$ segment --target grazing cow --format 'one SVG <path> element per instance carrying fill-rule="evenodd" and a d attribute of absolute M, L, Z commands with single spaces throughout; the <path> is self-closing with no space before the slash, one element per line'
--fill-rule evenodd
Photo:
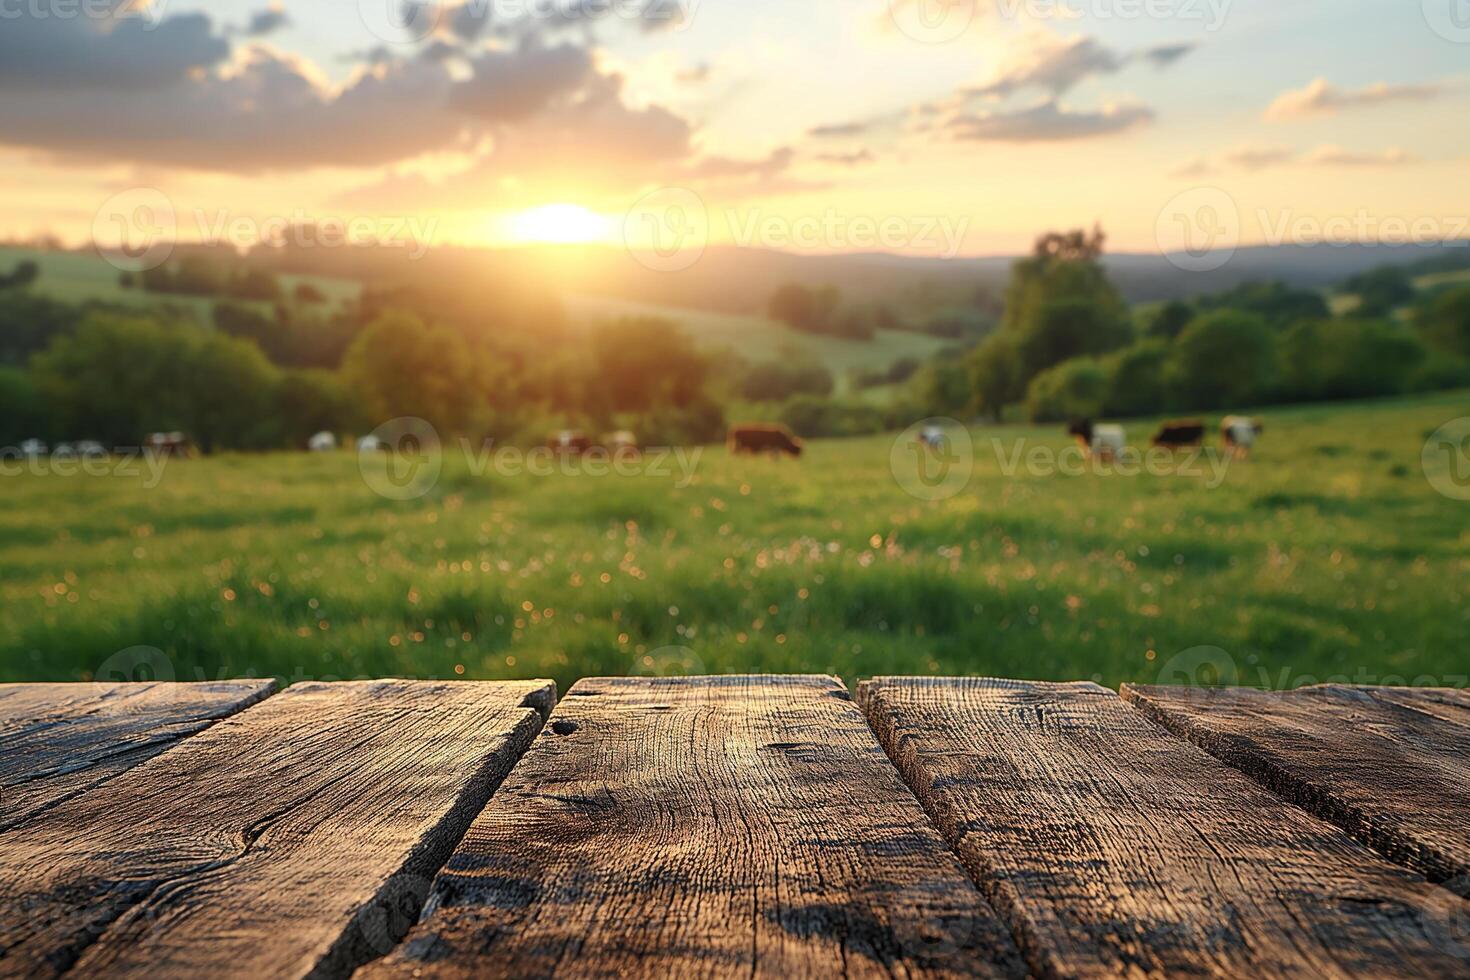
<path fill-rule="evenodd" d="M 601 440 L 602 444 L 613 458 L 636 457 L 640 456 L 640 448 L 635 434 L 626 430 L 621 430 L 604 435 Z"/>
<path fill-rule="evenodd" d="M 1205 437 L 1206 427 L 1203 421 L 1195 419 L 1165 422 L 1153 439 L 1153 446 L 1162 448 L 1175 449 L 1202 446 Z"/>
<path fill-rule="evenodd" d="M 743 453 L 768 453 L 774 455 L 786 454 L 795 457 L 801 457 L 804 447 L 802 441 L 784 426 L 763 424 L 736 425 L 729 430 L 727 445 L 731 456 Z"/>
<path fill-rule="evenodd" d="M 548 440 L 547 445 L 552 451 L 568 455 L 581 455 L 593 449 L 595 444 L 591 438 L 584 433 L 572 430 L 563 430 Z"/>
<path fill-rule="evenodd" d="M 1256 419 L 1238 416 L 1228 416 L 1222 422 L 1221 427 L 1223 444 L 1229 456 L 1244 458 L 1248 457 L 1258 438 L 1264 431 L 1263 425 Z"/>
<path fill-rule="evenodd" d="M 938 426 L 925 426 L 919 436 L 919 442 L 933 452 L 940 452 L 945 448 L 948 439 L 944 429 Z"/>
<path fill-rule="evenodd" d="M 194 452 L 193 445 L 185 434 L 181 432 L 157 432 L 149 435 L 145 441 L 145 452 L 155 456 L 186 458 L 192 456 Z"/>
<path fill-rule="evenodd" d="M 39 439 L 31 438 L 22 442 L 19 448 L 22 456 L 33 459 L 48 455 L 48 445 Z"/>
<path fill-rule="evenodd" d="M 1087 453 L 1103 459 L 1114 459 L 1126 449 L 1125 431 L 1122 426 L 1114 424 L 1096 424 L 1090 419 L 1072 424 L 1068 433 L 1076 437 Z"/>
<path fill-rule="evenodd" d="M 308 444 L 309 451 L 317 453 L 331 452 L 338 449 L 338 441 L 336 435 L 330 432 L 323 431 L 316 434 L 311 437 Z"/>
<path fill-rule="evenodd" d="M 369 453 L 386 451 L 388 447 L 386 443 L 376 435 L 368 435 L 359 438 L 356 443 L 356 448 L 359 453 Z"/>

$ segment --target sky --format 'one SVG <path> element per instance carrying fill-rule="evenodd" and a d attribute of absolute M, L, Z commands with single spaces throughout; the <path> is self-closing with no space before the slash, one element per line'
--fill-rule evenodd
<path fill-rule="evenodd" d="M 652 250 L 682 240 L 825 252 L 887 251 L 926 256 L 1017 254 L 1045 229 L 1103 225 L 1115 250 L 1151 252 L 1234 243 L 1470 238 L 1470 0 L 545 0 L 445 0 L 445 5 L 405 8 L 401 0 L 0 0 L 0 238 L 59 237 L 69 244 L 141 234 L 164 224 L 181 239 L 223 238 L 243 244 L 302 223 L 338 222 L 350 238 L 502 246 L 544 241 L 592 241 Z"/>

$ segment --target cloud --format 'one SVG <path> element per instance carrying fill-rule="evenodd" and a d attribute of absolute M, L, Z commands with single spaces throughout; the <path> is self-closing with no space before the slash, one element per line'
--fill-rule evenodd
<path fill-rule="evenodd" d="M 473 76 L 455 86 L 453 103 L 459 108 L 482 119 L 500 121 L 523 119 L 544 110 L 555 101 L 579 90 L 589 81 L 594 72 L 591 54 L 585 49 L 569 44 L 547 47 L 531 44 L 514 51 L 488 51 L 471 60 Z"/>
<path fill-rule="evenodd" d="M 857 151 L 849 153 L 825 154 L 817 154 L 817 159 L 824 162 L 847 167 L 853 167 L 874 162 L 876 158 L 866 147 Z"/>
<path fill-rule="evenodd" d="M 489 138 L 505 148 L 496 157 L 530 170 L 560 152 L 583 170 L 689 156 L 692 129 L 688 122 L 659 106 L 635 108 L 624 103 L 622 77 L 600 71 L 589 49 L 570 44 L 546 45 L 532 39 L 515 48 L 468 55 L 440 37 L 409 53 L 374 52 L 343 84 L 333 83 L 308 60 L 254 42 L 234 51 L 201 14 L 163 19 L 151 33 L 125 21 L 106 34 L 78 21 L 20 19 L 0 33 L 0 145 L 36 150 L 65 161 L 137 163 L 245 174 L 337 167 L 379 166 L 444 151 L 469 152 Z M 28 50 L 49 52 L 44 65 L 32 65 L 25 85 L 10 84 L 18 63 L 10 48 L 18 36 L 34 42 Z"/>
<path fill-rule="evenodd" d="M 816 126 L 807 131 L 807 137 L 820 139 L 833 138 L 849 138 L 864 135 L 869 131 L 869 124 L 859 122 L 851 123 Z"/>
<path fill-rule="evenodd" d="M 38 16 L 6 17 L 0 24 L 0 93 L 12 98 L 15 93 L 74 91 L 96 88 L 131 93 L 169 86 L 198 70 L 216 67 L 230 58 L 230 42 L 214 34 L 210 18 L 199 13 L 166 18 L 155 25 L 140 16 L 122 16 L 104 21 L 79 17 L 68 19 Z"/>
<path fill-rule="evenodd" d="M 963 91 L 969 97 L 1004 97 L 1020 90 L 1036 89 L 1058 98 L 1090 77 L 1115 74 L 1139 59 L 1148 61 L 1161 70 L 1171 66 L 1193 51 L 1196 46 L 1186 43 L 1159 46 L 1132 53 L 1120 53 L 1087 36 L 1065 37 L 1044 31 L 1031 31 L 1009 48 L 1007 58 L 985 83 Z"/>
<path fill-rule="evenodd" d="M 1288 162 L 1296 157 L 1295 151 L 1282 148 L 1243 147 L 1229 152 L 1225 156 L 1226 161 L 1242 169 L 1253 171 Z"/>
<path fill-rule="evenodd" d="M 1156 67 L 1161 69 L 1169 67 L 1193 51 L 1196 46 L 1192 43 L 1180 43 L 1168 45 L 1161 45 L 1141 51 L 1140 56 L 1153 63 Z"/>
<path fill-rule="evenodd" d="M 1392 167 L 1403 166 L 1421 162 L 1421 158 L 1407 152 L 1401 148 L 1393 147 L 1378 153 L 1353 152 L 1336 145 L 1324 145 L 1314 150 L 1303 158 L 1303 162 L 1314 165 L 1350 167 Z"/>
<path fill-rule="evenodd" d="M 1008 95 L 1025 88 L 1038 88 L 1059 96 L 1092 75 L 1117 73 L 1127 62 L 1126 58 L 1103 46 L 1093 38 L 1081 36 L 1066 38 L 1046 32 L 1036 31 L 1026 35 L 1024 40 L 1009 49 L 1008 57 L 986 83 L 966 90 L 966 95 L 983 97 Z"/>
<path fill-rule="evenodd" d="M 1405 85 L 1391 85 L 1379 83 L 1359 89 L 1341 89 L 1319 77 L 1302 89 L 1283 93 L 1266 109 L 1265 118 L 1270 121 L 1282 121 L 1313 116 L 1333 115 L 1342 110 L 1398 102 L 1421 102 L 1435 98 L 1443 92 L 1443 87 L 1437 84 Z"/>
<path fill-rule="evenodd" d="M 1409 165 L 1421 162 L 1421 158 L 1396 147 L 1379 152 L 1350 151 L 1335 145 L 1324 145 L 1304 154 L 1292 149 L 1245 147 L 1224 153 L 1222 163 L 1239 169 L 1254 171 L 1280 165 L 1295 164 L 1324 167 L 1393 167 Z M 1209 176 L 1217 171 L 1216 165 L 1204 158 L 1196 158 L 1170 175 L 1185 178 Z"/>
<path fill-rule="evenodd" d="M 1063 141 L 1089 138 L 1115 134 L 1146 124 L 1155 117 L 1151 109 L 1136 105 L 1108 105 L 1097 111 L 1080 111 L 1061 107 L 1053 100 L 1022 110 L 958 115 L 948 121 L 947 126 L 958 140 L 1021 143 Z"/>
<path fill-rule="evenodd" d="M 290 19 L 282 7 L 278 5 L 253 13 L 244 31 L 246 35 L 257 38 L 264 37 L 290 25 Z"/>

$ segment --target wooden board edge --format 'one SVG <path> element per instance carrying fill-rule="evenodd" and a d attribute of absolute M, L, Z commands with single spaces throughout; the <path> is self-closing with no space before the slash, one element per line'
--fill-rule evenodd
<path fill-rule="evenodd" d="M 1119 696 L 1149 720 L 1176 737 L 1184 739 L 1244 775 L 1287 802 L 1332 825 L 1390 861 L 1424 876 L 1432 883 L 1440 884 L 1468 873 L 1448 856 L 1418 843 L 1398 831 L 1384 827 L 1356 807 L 1332 797 L 1329 790 L 1250 750 L 1239 737 L 1214 733 L 1186 714 L 1168 708 L 1153 698 L 1157 693 L 1175 689 L 1150 685 L 1123 684 Z M 1184 689 L 1199 692 L 1201 705 L 1206 705 L 1214 688 Z"/>

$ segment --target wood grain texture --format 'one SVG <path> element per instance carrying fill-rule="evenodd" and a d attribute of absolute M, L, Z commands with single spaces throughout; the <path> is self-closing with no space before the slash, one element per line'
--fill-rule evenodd
<path fill-rule="evenodd" d="M 13 826 L 63 801 L 78 795 L 163 752 L 188 737 L 268 696 L 276 688 L 272 680 L 250 680 L 212 683 L 138 683 L 0 684 L 0 831 Z"/>
<path fill-rule="evenodd" d="M 430 880 L 497 785 L 538 731 L 555 695 L 551 682 L 442 683 L 376 682 L 298 685 L 199 734 L 78 799 L 62 804 L 0 837 L 0 974 L 54 977 L 72 968 L 80 975 L 172 977 L 228 976 L 339 976 L 390 948 L 414 920 Z"/>
<path fill-rule="evenodd" d="M 1098 685 L 923 678 L 880 679 L 863 684 L 859 697 L 883 743 L 994 905 L 1010 918 L 1033 972 L 1039 976 L 1444 977 L 1470 973 L 1470 947 L 1460 945 L 1464 900 L 1387 861 L 1195 747 L 1168 734 Z"/>
<path fill-rule="evenodd" d="M 1011 938 L 903 784 L 840 682 L 827 677 L 728 677 L 724 678 L 583 680 L 569 691 L 536 744 L 474 825 L 437 880 L 423 920 L 393 955 L 366 968 L 364 976 L 614 977 L 1016 976 L 1024 971 Z"/>
<path fill-rule="evenodd" d="M 1268 786 L 1273 791 L 1346 830 L 1359 841 L 1439 882 L 1470 874 L 1470 694 L 1461 690 L 1379 688 L 1326 685 L 1285 692 L 1233 689 L 1124 687 L 1123 696 L 1155 721 Z"/>

